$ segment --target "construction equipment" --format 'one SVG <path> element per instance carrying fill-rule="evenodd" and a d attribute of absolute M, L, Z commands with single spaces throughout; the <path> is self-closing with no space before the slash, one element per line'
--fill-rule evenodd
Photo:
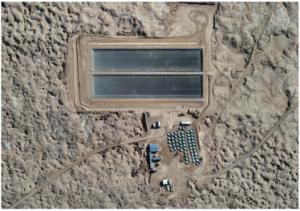
<path fill-rule="evenodd" d="M 194 110 L 188 110 L 188 112 L 187 113 L 193 116 L 193 117 L 197 119 L 199 117 L 200 113 L 198 110 L 192 111 Z"/>

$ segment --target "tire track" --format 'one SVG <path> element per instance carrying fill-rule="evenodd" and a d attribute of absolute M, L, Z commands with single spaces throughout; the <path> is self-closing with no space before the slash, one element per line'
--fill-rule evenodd
<path fill-rule="evenodd" d="M 203 115 L 206 111 L 210 105 L 211 103 L 211 78 L 212 77 L 208 76 L 208 83 L 209 81 L 208 85 L 209 89 L 208 90 L 208 103 L 204 109 L 203 109 L 198 118 L 194 124 L 196 124 L 196 125 L 200 123 L 201 120 Z"/>
<path fill-rule="evenodd" d="M 43 184 L 42 184 L 34 189 L 17 202 L 13 204 L 10 208 L 14 208 L 23 202 L 28 198 L 33 195 L 44 187 L 49 184 L 55 179 L 59 176 L 79 163 L 85 160 L 91 156 L 97 153 L 102 151 L 116 146 L 120 146 L 126 144 L 137 142 L 145 139 L 160 138 L 166 135 L 167 130 L 165 127 L 165 133 L 163 136 L 157 137 L 152 137 L 152 134 L 147 137 L 145 137 L 128 141 L 120 143 L 117 143 L 103 147 L 97 148 L 81 158 L 77 160 L 63 169 L 53 173 L 52 172 L 50 178 Z M 166 37 L 168 38 L 161 37 L 155 38 L 158 39 L 171 39 L 175 38 L 177 39 L 181 39 L 185 41 L 192 38 L 197 37 L 197 35 L 203 33 L 208 25 L 208 21 L 207 21 L 203 24 L 199 23 L 199 21 L 191 16 L 191 13 L 197 13 L 204 16 L 206 20 L 208 20 L 208 16 L 206 12 L 195 10 L 191 10 L 189 16 L 190 20 L 194 23 L 196 27 L 196 31 L 190 35 L 186 36 L 176 37 Z M 200 31 L 199 27 L 199 24 L 202 26 Z M 138 38 L 141 39 L 148 39 L 146 38 Z M 107 36 L 102 36 L 105 37 Z"/>
<path fill-rule="evenodd" d="M 221 107 L 221 111 L 217 117 L 216 116 L 216 120 L 213 124 L 212 127 L 205 136 L 203 140 L 204 142 L 207 138 L 207 137 L 211 135 L 211 134 L 214 130 L 220 118 L 224 111 L 227 106 L 228 103 L 236 89 L 241 83 L 246 76 L 247 76 L 250 69 L 249 68 L 250 65 L 253 61 L 253 59 L 257 49 L 257 44 L 261 37 L 274 11 L 276 6 L 276 4 L 275 2 L 273 6 L 270 10 L 267 16 L 262 25 L 262 30 L 261 28 L 260 34 L 258 38 L 255 43 L 251 53 L 249 61 L 246 65 L 245 69 L 241 77 L 239 77 L 239 78 L 231 90 L 229 95 L 225 102 Z"/>
<path fill-rule="evenodd" d="M 75 161 L 63 169 L 61 170 L 59 170 L 53 174 L 51 174 L 51 177 L 44 183 L 40 185 L 31 191 L 17 202 L 15 203 L 10 207 L 8 208 L 12 209 L 14 208 L 39 191 L 47 185 L 49 184 L 59 176 L 65 172 L 72 168 L 81 162 L 85 160 L 91 156 L 97 153 L 113 147 L 119 146 L 132 143 L 141 141 L 147 139 L 161 138 L 166 135 L 167 131 L 166 127 L 164 127 L 165 131 L 164 135 L 160 136 L 153 137 L 154 134 L 157 134 L 153 132 L 148 135 L 148 136 L 140 138 L 132 139 L 134 140 L 129 140 L 124 142 L 112 144 L 107 146 L 97 148 L 79 159 Z"/>
<path fill-rule="evenodd" d="M 297 103 L 282 116 L 278 121 L 267 134 L 261 142 L 244 156 L 234 163 L 230 165 L 224 169 L 216 173 L 209 175 L 198 175 L 195 177 L 200 178 L 212 178 L 220 175 L 230 170 L 241 163 L 242 162 L 246 159 L 248 158 L 262 146 L 269 138 L 284 120 L 294 111 L 298 108 L 298 103 Z"/>
<path fill-rule="evenodd" d="M 44 183 L 34 189 L 10 207 L 8 208 L 12 209 L 14 208 L 23 202 L 28 198 L 32 196 L 54 180 L 59 176 L 79 163 L 85 160 L 91 156 L 97 153 L 113 147 L 120 146 L 126 144 L 132 143 L 147 139 L 160 138 L 166 135 L 167 130 L 165 127 L 165 134 L 161 136 L 157 137 L 152 137 L 152 134 L 149 135 L 149 137 L 144 137 L 131 140 L 120 143 L 117 143 L 102 147 L 100 147 L 90 152 L 86 155 L 75 161 L 63 169 L 58 171 L 51 175 L 51 177 Z M 272 134 L 277 128 L 284 119 L 294 110 L 298 107 L 298 102 L 295 108 L 295 106 L 286 113 L 269 132 L 265 138 L 253 149 L 242 158 L 235 163 L 224 169 L 215 174 L 209 175 L 198 175 L 202 178 L 211 178 L 219 175 L 229 170 L 237 165 L 243 161 L 256 151 Z M 269 13 L 265 21 L 259 37 L 255 44 L 251 54 L 249 62 L 246 67 L 246 68 L 252 63 L 253 57 L 256 51 L 256 47 L 259 40 L 267 24 L 268 23 L 276 5 L 276 2 L 275 4 Z M 237 87 L 245 76 L 248 71 L 246 70 L 243 74 L 238 80 L 236 84 L 232 90 L 224 105 L 222 106 L 222 110 L 217 119 L 219 119 L 221 115 L 225 109 L 230 98 Z M 210 104 L 210 93 L 209 95 L 209 103 L 201 113 L 202 116 Z M 213 130 L 216 125 L 217 120 L 213 126 Z M 204 137 L 204 141 L 205 140 L 209 134 Z M 209 83 L 210 85 L 210 78 Z M 210 88 L 209 91 L 210 92 Z"/>

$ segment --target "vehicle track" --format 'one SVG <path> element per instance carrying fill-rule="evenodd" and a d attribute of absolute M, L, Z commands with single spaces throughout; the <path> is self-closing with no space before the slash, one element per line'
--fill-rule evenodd
<path fill-rule="evenodd" d="M 251 53 L 249 61 L 246 65 L 245 69 L 241 77 L 239 77 L 239 78 L 231 90 L 228 97 L 225 102 L 221 107 L 221 111 L 216 118 L 216 122 L 215 120 L 214 122 L 211 129 L 206 134 L 203 140 L 204 142 L 207 138 L 207 137 L 211 135 L 211 134 L 214 130 L 216 126 L 228 103 L 236 89 L 241 83 L 243 80 L 248 74 L 250 69 L 249 68 L 250 65 L 253 61 L 253 59 L 257 49 L 257 44 L 261 37 L 273 13 L 276 6 L 276 4 L 275 2 L 273 6 L 270 10 L 267 16 L 262 25 L 262 30 L 261 28 L 260 34 L 258 38 L 255 43 Z"/>
<path fill-rule="evenodd" d="M 137 142 L 145 139 L 160 138 L 166 135 L 167 130 L 165 126 L 165 133 L 163 136 L 157 137 L 151 137 L 151 135 L 148 136 L 150 137 L 145 137 L 119 143 L 117 143 L 107 146 L 98 148 L 94 150 L 89 153 L 71 164 L 63 169 L 51 174 L 51 177 L 43 184 L 42 184 L 34 189 L 21 199 L 17 202 L 13 204 L 10 208 L 14 208 L 20 204 L 25 200 L 36 193 L 37 192 L 50 183 L 59 176 L 66 171 L 70 169 L 82 161 L 95 154 L 102 151 L 113 147 L 131 143 Z M 208 22 L 209 21 L 207 21 L 203 24 L 200 23 L 201 27 L 201 31 L 199 28 L 199 22 L 197 18 L 193 18 L 190 14 L 196 12 L 205 17 L 205 19 L 208 20 L 208 16 L 206 12 L 196 10 L 192 10 L 189 15 L 190 20 L 194 23 L 196 27 L 196 31 L 192 34 L 187 36 L 177 37 L 171 37 L 163 38 L 159 37 L 155 39 L 173 39 L 171 38 L 181 39 L 185 41 L 188 39 L 193 38 L 198 36 L 196 35 L 203 33 L 207 26 Z M 148 39 L 146 38 L 138 38 L 141 39 Z"/>
<path fill-rule="evenodd" d="M 58 171 L 51 175 L 51 177 L 44 183 L 34 189 L 17 202 L 8 208 L 12 209 L 14 208 L 39 191 L 44 187 L 49 184 L 59 176 L 79 163 L 85 160 L 91 156 L 97 153 L 113 147 L 120 146 L 126 144 L 132 143 L 147 139 L 160 138 L 166 135 L 167 130 L 165 126 L 165 134 L 162 136 L 152 138 L 150 134 L 149 137 L 144 137 L 126 141 L 125 142 L 117 143 L 102 147 L 97 148 L 81 158 L 77 160 L 63 169 Z M 298 107 L 298 102 L 296 106 L 295 106 L 286 113 L 269 132 L 265 138 L 253 149 L 243 157 L 235 163 L 220 171 L 214 174 L 210 175 L 197 175 L 203 178 L 212 178 L 221 174 L 229 170 L 237 165 L 243 161 L 256 151 L 272 134 L 282 121 L 294 110 Z M 230 98 L 235 90 L 241 82 L 246 75 L 248 71 L 247 67 L 252 63 L 253 57 L 256 51 L 256 47 L 259 40 L 266 26 L 269 21 L 273 11 L 274 11 L 276 4 L 275 4 L 268 14 L 267 18 L 264 22 L 260 35 L 256 42 L 251 54 L 250 59 L 242 76 L 238 80 L 236 84 L 231 91 L 231 92 L 225 103 L 222 107 L 222 110 L 217 119 L 219 119 L 221 115 L 225 109 Z M 210 88 L 209 90 L 209 102 L 207 106 L 203 110 L 200 115 L 201 117 L 210 105 Z M 212 132 L 216 125 L 217 121 L 215 121 L 212 129 L 209 134 Z M 208 134 L 204 137 L 204 141 L 207 138 Z M 207 15 L 206 12 L 202 14 Z M 196 31 L 199 31 L 198 27 Z M 209 86 L 210 84 L 210 78 L 209 80 Z M 190 19 L 194 22 L 196 21 Z"/>
<path fill-rule="evenodd" d="M 248 158 L 262 146 L 269 138 L 284 120 L 294 111 L 298 108 L 298 103 L 297 103 L 284 114 L 272 128 L 267 134 L 261 142 L 244 156 L 234 163 L 216 173 L 209 175 L 194 175 L 198 178 L 212 178 L 220 175 L 230 170 Z"/>
<path fill-rule="evenodd" d="M 250 64 L 251 64 L 253 60 L 253 56 L 255 53 L 257 49 L 257 44 L 261 37 L 267 25 L 276 6 L 276 2 L 273 7 L 270 10 L 264 22 L 262 29 L 258 38 L 255 43 L 250 56 L 249 62 L 246 64 L 244 73 L 243 74 L 238 80 L 235 85 L 231 91 L 227 100 L 221 107 L 221 112 L 216 119 L 218 120 L 225 109 L 230 98 L 236 89 L 240 84 L 244 78 L 245 78 L 248 73 L 249 69 L 248 68 Z M 209 97 L 208 101 L 208 105 L 203 109 L 198 118 L 195 122 L 194 124 L 196 125 L 200 123 L 201 120 L 203 115 L 211 103 L 211 93 L 210 95 L 211 89 L 210 85 L 211 81 L 211 79 L 210 77 L 208 78 L 209 82 L 209 92 L 208 97 Z M 209 135 L 212 132 L 215 127 L 217 123 L 217 120 L 213 125 L 212 129 L 209 131 Z M 216 69 L 218 69 L 216 65 L 212 62 Z M 205 136 L 204 139 L 205 140 L 207 136 Z"/>
<path fill-rule="evenodd" d="M 144 137 L 117 143 L 102 147 L 97 148 L 79 159 L 75 161 L 63 169 L 61 170 L 59 170 L 53 174 L 51 174 L 51 177 L 44 183 L 40 185 L 31 191 L 17 202 L 15 203 L 10 207 L 8 208 L 12 209 L 14 208 L 23 202 L 28 198 L 31 196 L 32 196 L 54 180 L 59 176 L 68 170 L 75 166 L 79 163 L 85 160 L 91 156 L 97 153 L 113 147 L 119 146 L 132 143 L 141 141 L 147 139 L 161 138 L 166 135 L 167 131 L 167 128 L 165 127 L 161 127 L 165 129 L 165 131 L 164 135 L 160 136 L 152 137 L 154 134 L 158 134 L 153 132 L 148 135 L 149 136 Z"/>
<path fill-rule="evenodd" d="M 210 105 L 211 103 L 211 78 L 212 77 L 208 76 L 208 103 L 204 109 L 203 109 L 198 118 L 195 122 L 194 124 L 197 125 L 199 123 L 200 123 L 201 120 L 203 115 L 206 111 Z"/>

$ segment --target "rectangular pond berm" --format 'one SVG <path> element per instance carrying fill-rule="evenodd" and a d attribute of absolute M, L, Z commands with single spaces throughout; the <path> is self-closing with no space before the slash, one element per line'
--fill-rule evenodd
<path fill-rule="evenodd" d="M 202 75 L 135 75 L 93 75 L 93 97 L 100 98 L 202 98 Z"/>
<path fill-rule="evenodd" d="M 185 49 L 173 49 L 92 49 L 91 86 L 92 93 L 92 98 L 199 98 L 203 98 L 203 74 L 202 49 L 195 48 Z"/>
<path fill-rule="evenodd" d="M 95 72 L 202 72 L 202 49 L 92 49 L 92 71 Z"/>

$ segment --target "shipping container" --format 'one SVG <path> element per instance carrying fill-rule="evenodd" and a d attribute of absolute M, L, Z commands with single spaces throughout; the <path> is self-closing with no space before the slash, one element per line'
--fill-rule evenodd
<path fill-rule="evenodd" d="M 158 121 L 157 124 L 157 128 L 160 128 L 161 126 L 161 121 Z"/>

